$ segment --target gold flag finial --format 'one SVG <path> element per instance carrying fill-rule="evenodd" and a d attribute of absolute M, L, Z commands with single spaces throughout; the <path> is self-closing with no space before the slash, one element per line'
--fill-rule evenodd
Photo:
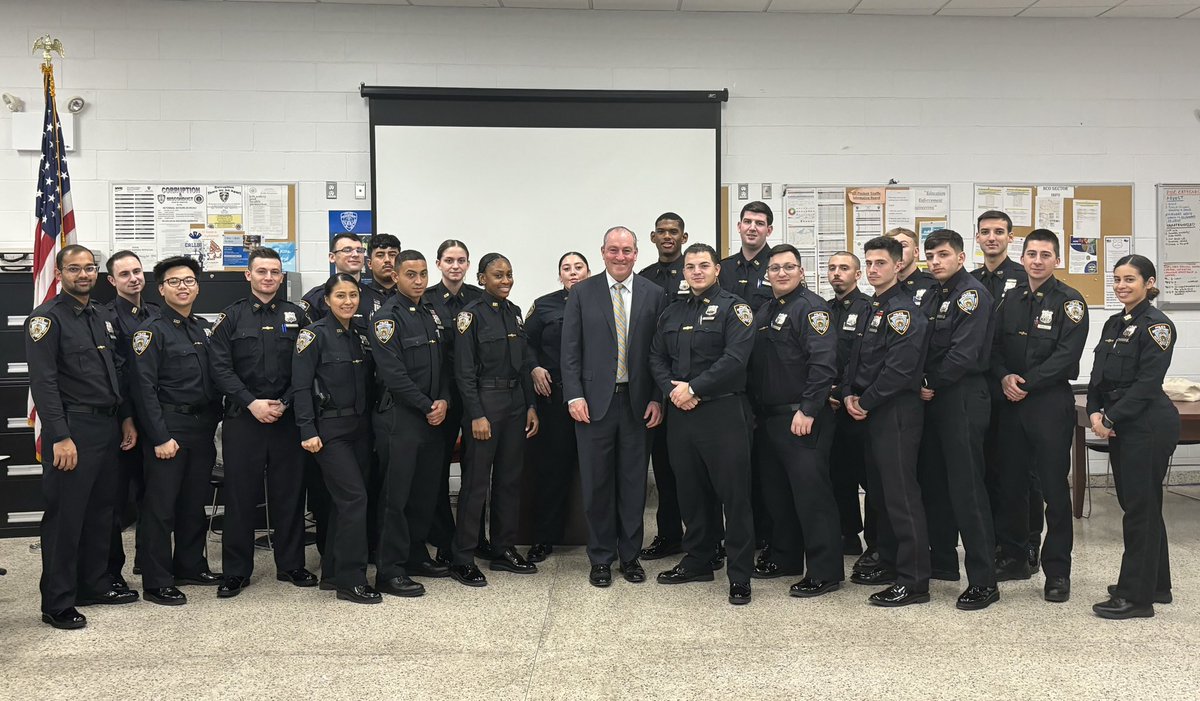
<path fill-rule="evenodd" d="M 61 57 L 65 57 L 65 51 L 60 39 L 54 38 L 47 34 L 37 39 L 34 44 L 32 50 L 35 53 L 40 50 L 42 54 L 44 66 L 52 66 L 52 52 L 56 52 Z"/>

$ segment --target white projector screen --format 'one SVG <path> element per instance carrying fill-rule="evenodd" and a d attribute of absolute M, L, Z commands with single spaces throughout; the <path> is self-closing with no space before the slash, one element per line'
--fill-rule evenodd
<path fill-rule="evenodd" d="M 430 285 L 440 278 L 433 266 L 437 246 L 448 237 L 463 240 L 470 248 L 473 269 L 467 280 L 474 284 L 476 264 L 486 252 L 497 251 L 510 258 L 514 269 L 513 300 L 526 310 L 532 300 L 557 288 L 557 261 L 564 252 L 575 250 L 585 254 L 594 274 L 604 271 L 600 251 L 603 233 L 612 226 L 626 226 L 637 232 L 639 243 L 638 270 L 658 260 L 649 235 L 659 214 L 671 210 L 685 218 L 690 242 L 717 243 L 717 129 L 560 128 L 375 125 L 374 140 L 376 231 L 397 235 L 404 247 L 422 251 L 431 262 Z"/>

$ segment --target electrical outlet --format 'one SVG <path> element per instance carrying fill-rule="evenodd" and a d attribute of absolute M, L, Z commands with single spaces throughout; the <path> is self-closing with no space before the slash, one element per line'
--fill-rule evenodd
<path fill-rule="evenodd" d="M 748 184 L 743 183 L 738 185 L 738 200 L 748 200 L 749 196 L 749 189 Z"/>
<path fill-rule="evenodd" d="M 338 183 L 335 181 L 326 181 L 326 199 L 337 199 Z"/>
<path fill-rule="evenodd" d="M 763 200 L 770 200 L 772 197 L 772 184 L 762 184 L 761 192 L 761 196 Z"/>
<path fill-rule="evenodd" d="M 366 183 L 359 182 L 355 184 L 355 198 L 361 200 L 366 199 Z"/>

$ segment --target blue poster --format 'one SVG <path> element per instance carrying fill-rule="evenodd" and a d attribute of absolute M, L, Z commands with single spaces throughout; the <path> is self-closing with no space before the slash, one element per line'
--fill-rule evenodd
<path fill-rule="evenodd" d="M 353 233 L 357 235 L 365 247 L 368 239 L 373 233 L 373 219 L 371 210 L 329 210 L 329 235 L 331 244 L 334 237 L 344 233 Z M 330 262 L 329 269 L 330 276 L 336 272 L 334 265 Z M 364 269 L 364 281 L 369 281 L 369 271 Z"/>

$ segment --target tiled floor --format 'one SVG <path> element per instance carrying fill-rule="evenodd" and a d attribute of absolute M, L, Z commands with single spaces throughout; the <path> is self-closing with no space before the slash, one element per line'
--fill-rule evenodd
<path fill-rule="evenodd" d="M 866 606 L 867 589 L 848 584 L 839 592 L 811 601 L 787 597 L 791 579 L 755 581 L 753 604 L 736 608 L 725 603 L 727 581 L 670 587 L 617 581 L 606 591 L 588 586 L 586 557 L 580 547 L 555 553 L 533 577 L 489 572 L 489 587 L 471 590 L 448 580 L 426 580 L 427 596 L 411 600 L 387 598 L 382 606 L 359 606 L 335 600 L 333 593 L 298 589 L 274 580 L 269 553 L 259 552 L 254 585 L 234 600 L 217 600 L 212 589 L 188 586 L 189 605 L 175 608 L 146 604 L 84 609 L 90 624 L 83 631 L 56 631 L 41 623 L 37 611 L 38 560 L 26 539 L 0 541 L 0 564 L 10 569 L 0 588 L 0 699 L 274 698 L 499 699 L 650 698 L 695 699 L 1027 699 L 1200 698 L 1200 502 L 1166 496 L 1176 604 L 1158 607 L 1154 619 L 1112 623 L 1094 617 L 1089 610 L 1116 576 L 1120 554 L 1119 509 L 1113 496 L 1097 488 L 1093 518 L 1077 522 L 1072 601 L 1050 605 L 1041 599 L 1042 578 L 1002 585 L 1002 602 L 982 612 L 959 612 L 953 607 L 960 583 L 934 582 L 932 603 L 893 611 Z M 648 562 L 650 576 L 673 562 Z M 310 548 L 309 566 L 316 567 L 316 552 Z"/>

